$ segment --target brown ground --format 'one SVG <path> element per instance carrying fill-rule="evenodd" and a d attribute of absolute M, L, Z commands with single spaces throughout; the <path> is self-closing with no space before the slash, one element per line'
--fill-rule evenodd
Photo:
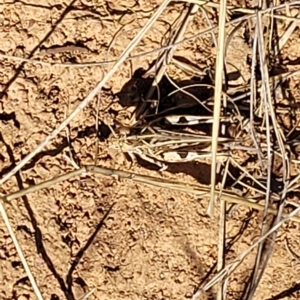
<path fill-rule="evenodd" d="M 109 177 L 87 175 L 71 179 L 6 205 L 6 209 L 30 267 L 45 299 L 77 299 L 93 288 L 97 289 L 88 299 L 190 299 L 199 285 L 211 278 L 217 257 L 218 219 L 210 220 L 206 215 L 207 202 L 185 194 L 146 186 Z M 1 54 L 12 55 L 46 61 L 82 63 L 116 59 L 145 22 L 158 3 L 154 1 L 138 1 L 139 5 L 132 8 L 135 1 L 106 1 L 89 0 L 73 1 L 71 11 L 66 11 L 66 1 L 58 0 L 39 1 L 31 0 L 25 3 L 18 1 L 0 5 L 0 26 Z M 0 171 L 3 176 L 53 130 L 80 102 L 95 86 L 102 77 L 103 66 L 75 68 L 28 63 L 24 65 L 12 60 L 1 59 L 0 64 L 1 87 L 3 91 L 0 110 Z M 300 299 L 299 284 L 298 262 L 292 259 L 287 252 L 283 242 L 287 238 L 295 252 L 299 252 L 299 232 L 297 224 L 290 222 L 280 230 L 275 247 L 274 253 L 254 299 Z M 24 168 L 20 176 L 14 177 L 1 187 L 3 193 L 7 194 L 29 185 L 41 182 L 74 169 L 65 156 L 70 156 L 66 130 L 58 136 Z M 1 219 L 0 224 L 0 299 L 36 299 L 4 224 Z M 73 158 L 81 164 L 90 164 L 94 161 L 97 138 L 95 131 L 96 100 L 71 122 L 69 138 L 73 139 Z M 100 120 L 113 125 L 113 120 L 123 109 L 116 101 L 110 109 L 105 109 L 113 100 L 112 94 L 118 92 L 138 67 L 146 68 L 156 54 L 123 65 L 107 85 L 100 98 Z M 180 46 L 176 54 L 187 57 L 203 68 L 214 63 L 215 50 L 212 46 L 211 37 L 207 35 Z M 134 51 L 135 54 L 158 48 L 165 31 L 179 13 L 181 5 L 172 5 Z M 247 248 L 259 233 L 261 214 L 254 212 L 245 230 L 227 253 L 228 262 Z M 229 279 L 228 299 L 240 299 L 240 293 L 253 265 L 255 256 L 253 252 Z M 242 32 L 235 36 L 229 49 L 228 59 L 249 78 L 246 68 L 246 55 L 251 52 L 242 37 Z M 228 237 L 236 235 L 249 212 L 247 208 L 239 208 L 228 222 Z M 91 50 L 44 55 L 40 49 L 69 44 L 80 43 Z M 193 177 L 183 173 L 173 174 L 166 172 L 162 176 L 189 183 L 197 183 L 196 179 L 207 175 L 207 169 L 198 168 Z M 106 153 L 105 143 L 100 143 L 98 164 L 106 167 L 125 168 Z M 286 48 L 287 58 L 292 59 L 299 57 L 299 32 L 295 32 Z M 203 30 L 207 25 L 200 11 L 187 35 Z M 162 175 L 133 164 L 131 171 L 156 176 Z M 214 299 L 216 292 L 214 287 L 203 299 Z M 296 89 L 299 82 L 296 77 L 292 82 L 292 87 Z M 213 14 L 208 14 L 214 25 L 217 21 Z"/>

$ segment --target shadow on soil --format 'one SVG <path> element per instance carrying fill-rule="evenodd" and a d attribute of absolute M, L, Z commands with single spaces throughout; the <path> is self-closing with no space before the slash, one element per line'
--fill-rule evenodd
<path fill-rule="evenodd" d="M 291 287 L 283 291 L 278 294 L 271 297 L 265 300 L 272 300 L 289 299 L 299 299 L 300 295 L 300 283 L 296 283 Z"/>
<path fill-rule="evenodd" d="M 160 117 L 162 118 L 155 124 L 170 131 L 173 127 L 163 121 L 166 114 L 198 115 L 203 116 L 208 115 L 207 111 L 202 106 L 195 102 L 195 97 L 201 102 L 211 98 L 211 109 L 213 106 L 213 89 L 208 86 L 212 84 L 211 77 L 207 75 L 202 78 L 195 77 L 190 80 L 180 82 L 176 82 L 179 87 L 183 88 L 192 95 L 188 95 L 182 92 L 175 92 L 173 97 L 168 97 L 175 89 L 168 79 L 164 76 L 159 85 L 151 100 L 145 101 L 145 97 L 152 82 L 151 78 L 143 78 L 144 70 L 137 70 L 134 75 L 131 81 L 125 84 L 121 91 L 117 95 L 122 106 L 137 106 L 143 103 L 149 111 L 144 117 L 145 121 L 149 123 L 153 122 L 153 116 L 157 108 L 151 105 L 159 99 L 166 99 L 159 102 L 158 113 L 154 118 Z M 37 250 L 41 254 L 49 269 L 55 277 L 68 300 L 74 300 L 74 296 L 72 291 L 73 273 L 86 250 L 87 250 L 102 227 L 113 206 L 110 207 L 104 215 L 85 245 L 79 250 L 72 264 L 66 277 L 66 281 L 58 274 L 43 244 L 43 237 L 36 220 L 34 213 L 26 196 L 22 198 L 29 215 L 35 231 L 34 234 Z M 210 182 L 210 174 L 211 168 L 209 164 L 195 162 L 190 163 L 169 164 L 168 171 L 172 173 L 182 172 L 196 178 L 200 183 L 208 185 Z M 27 58 L 31 59 L 36 52 L 50 36 L 69 12 L 78 8 L 74 7 L 76 0 L 72 0 L 66 8 L 59 6 L 47 6 L 31 4 L 24 1 L 15 1 L 12 3 L 20 3 L 30 6 L 35 6 L 47 9 L 51 9 L 55 8 L 61 11 L 60 17 L 36 47 L 30 53 Z M 43 157 L 48 155 L 55 156 L 60 153 L 63 149 L 70 146 L 68 141 L 65 137 L 61 144 L 54 149 L 41 152 L 24 167 L 23 170 L 31 168 Z M 6 147 L 8 155 L 10 156 L 11 165 L 0 172 L 1 177 L 12 169 L 16 164 L 13 154 L 12 148 L 5 142 L 3 137 L 0 132 L 0 139 Z M 281 299 L 289 296 L 300 290 L 300 285 L 296 283 L 293 287 L 269 299 Z M 227 242 L 226 252 L 230 251 L 231 247 L 242 235 L 249 221 L 246 220 L 241 227 L 239 233 Z M 21 63 L 16 70 L 14 75 L 6 84 L 5 90 L 1 92 L 0 97 L 4 95 L 10 86 L 16 79 L 26 63 Z M 5 122 L 12 120 L 17 129 L 21 126 L 13 113 L 11 114 L 0 114 L 0 120 Z M 96 133 L 94 125 L 79 132 L 76 138 L 83 138 Z M 193 127 L 198 130 L 211 134 L 211 125 L 204 124 Z M 215 270 L 216 265 L 213 265 L 210 270 L 199 284 L 199 288 L 204 283 Z M 102 17 L 97 11 L 83 5 L 79 10 L 84 10 Z M 157 169 L 156 166 L 152 166 L 145 162 L 139 161 L 142 166 L 151 169 Z M 16 174 L 17 181 L 20 189 L 23 189 L 23 185 L 20 175 Z M 106 138 L 108 134 L 107 128 L 101 128 L 102 138 Z M 293 104 L 295 102 L 290 93 L 283 95 L 288 98 Z M 236 174 L 236 178 L 240 176 L 240 171 L 231 168 L 231 172 Z M 182 129 L 184 125 L 176 124 L 176 130 Z M 280 185 L 275 181 L 274 188 L 279 186 L 279 190 L 273 192 L 280 192 Z M 84 281 L 78 278 L 78 284 L 84 286 Z M 288 85 L 284 84 L 283 91 L 288 91 Z M 243 100 L 243 95 L 231 95 L 232 98 L 238 96 Z M 246 117 L 249 117 L 249 112 L 243 111 Z M 217 176 L 217 182 L 220 182 L 222 176 Z M 299 59 L 290 63 L 299 64 Z M 26 232 L 26 228 L 19 227 L 22 229 Z"/>
<path fill-rule="evenodd" d="M 83 279 L 79 278 L 73 279 L 73 273 L 81 259 L 89 247 L 93 242 L 98 233 L 102 227 L 106 219 L 110 213 L 114 205 L 114 202 L 104 214 L 102 218 L 96 227 L 94 232 L 89 238 L 85 245 L 79 250 L 74 259 L 68 272 L 66 277 L 66 281 L 59 275 L 51 259 L 48 254 L 46 249 L 43 243 L 43 235 L 39 227 L 33 211 L 30 205 L 30 203 L 27 197 L 23 195 L 22 199 L 25 207 L 27 211 L 34 230 L 33 234 L 26 226 L 18 225 L 17 230 L 22 230 L 25 234 L 29 234 L 32 238 L 33 235 L 35 240 L 37 251 L 37 253 L 40 253 L 48 268 L 56 279 L 59 284 L 61 289 L 65 296 L 67 300 L 75 300 L 72 288 L 74 282 L 78 283 L 85 290 L 86 286 Z M 6 147 L 6 149 L 12 163 L 12 168 L 16 165 L 12 150 L 10 146 L 6 143 L 1 133 L 0 134 L 0 140 Z M 21 177 L 18 172 L 16 175 L 18 186 L 20 190 L 24 188 L 23 183 Z M 15 286 L 18 285 L 20 280 L 23 282 L 28 280 L 28 277 L 24 277 L 15 283 Z"/>

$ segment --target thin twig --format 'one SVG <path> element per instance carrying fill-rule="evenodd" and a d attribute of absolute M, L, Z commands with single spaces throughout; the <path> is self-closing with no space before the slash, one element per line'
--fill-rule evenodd
<path fill-rule="evenodd" d="M 261 97 L 263 100 L 261 103 L 261 107 L 263 107 L 265 111 L 270 109 L 271 99 L 267 99 L 272 96 L 267 93 L 267 88 L 270 93 L 269 85 L 265 84 L 264 80 L 268 79 L 267 61 L 265 50 L 262 17 L 262 15 L 258 13 L 257 18 L 258 40 L 258 45 L 260 61 L 262 80 L 262 86 Z M 265 207 L 262 224 L 261 231 L 261 237 L 267 230 L 268 225 L 266 221 L 267 215 L 267 208 L 269 207 L 270 193 L 272 159 L 271 144 L 271 137 L 269 115 L 268 113 L 264 113 L 266 126 L 267 158 L 267 181 L 265 203 Z M 263 240 L 262 243 L 258 244 L 258 248 L 256 256 L 255 265 L 252 273 L 250 286 L 248 284 L 247 290 L 248 292 L 247 299 L 252 299 L 252 298 L 257 287 L 262 273 L 263 273 L 264 269 L 258 274 L 259 268 L 263 259 L 266 261 L 265 257 L 262 257 L 263 253 L 263 249 L 265 245 L 265 240 Z"/>
<path fill-rule="evenodd" d="M 282 225 L 293 217 L 300 211 L 300 207 L 296 209 L 279 222 L 272 228 L 262 236 L 252 245 L 245 251 L 236 257 L 232 263 L 227 266 L 220 272 L 213 277 L 204 287 L 199 290 L 193 295 L 192 300 L 198 300 L 201 295 L 205 292 L 209 290 L 214 285 L 223 280 L 224 280 L 225 277 L 229 277 L 245 258 L 255 247 L 263 241 L 270 235 L 281 227 Z"/>
<path fill-rule="evenodd" d="M 151 99 L 153 94 L 158 87 L 159 82 L 160 82 L 164 75 L 167 67 L 172 58 L 174 53 L 176 49 L 176 44 L 169 50 L 165 50 L 159 59 L 157 64 L 153 67 L 157 72 L 151 86 L 146 95 L 145 100 Z M 198 5 L 190 5 L 188 11 L 184 17 L 184 19 L 181 25 L 178 30 L 175 34 L 173 39 L 171 39 L 170 43 L 174 44 L 182 39 L 189 23 L 191 22 L 195 15 L 198 9 Z M 143 114 L 146 107 L 146 102 L 144 102 L 137 110 L 129 122 L 133 125 L 136 124 L 140 116 Z M 152 69 L 147 72 L 151 73 Z"/>
<path fill-rule="evenodd" d="M 213 217 L 214 206 L 215 198 L 216 169 L 217 161 L 216 155 L 218 150 L 218 140 L 220 120 L 221 106 L 222 97 L 223 77 L 224 58 L 225 50 L 225 39 L 226 7 L 226 0 L 222 0 L 221 3 L 219 17 L 219 28 L 218 47 L 216 65 L 215 81 L 214 110 L 213 114 L 214 120 L 212 134 L 212 153 L 211 176 L 211 197 L 207 212 L 212 219 Z"/>
<path fill-rule="evenodd" d="M 187 185 L 180 182 L 173 181 L 162 178 L 153 177 L 115 169 L 89 165 L 83 167 L 78 170 L 73 171 L 41 183 L 21 190 L 2 197 L 2 200 L 9 202 L 30 193 L 35 192 L 79 175 L 85 175 L 89 172 L 106 176 L 112 176 L 117 178 L 121 178 L 156 187 L 179 191 L 203 197 L 208 197 L 210 194 L 210 189 L 206 187 L 191 185 Z M 265 207 L 246 198 L 241 197 L 229 191 L 222 190 L 221 200 L 230 203 L 234 203 L 246 206 L 259 211 L 263 211 Z M 277 210 L 269 207 L 267 211 L 271 214 L 277 214 Z M 300 223 L 300 217 L 295 216 L 290 220 Z M 287 216 L 287 214 L 283 214 L 283 216 Z M 217 189 L 215 192 L 219 192 Z"/>
<path fill-rule="evenodd" d="M 297 26 L 299 26 L 300 19 L 299 20 L 295 20 L 290 23 L 286 31 L 280 38 L 278 42 L 277 46 L 274 51 L 274 55 L 277 55 L 281 50 L 286 43 L 290 37 L 292 33 L 293 33 Z M 300 18 L 300 13 L 296 16 L 296 18 Z"/>
<path fill-rule="evenodd" d="M 225 264 L 225 259 L 226 227 L 226 203 L 225 201 L 221 201 L 220 206 L 220 213 L 219 228 L 218 249 L 218 257 L 217 268 L 217 272 L 219 272 L 224 268 Z M 222 180 L 222 187 L 219 193 L 219 198 L 221 199 L 222 194 L 226 181 L 230 162 L 230 158 L 229 158 L 226 163 L 224 174 Z M 225 292 L 225 285 L 221 282 L 218 289 L 217 300 L 221 300 L 224 298 Z"/>
<path fill-rule="evenodd" d="M 117 71 L 119 67 L 125 60 L 129 54 L 139 42 L 143 37 L 143 36 L 150 28 L 153 24 L 158 18 L 167 6 L 171 0 L 164 0 L 164 1 L 153 15 L 148 21 L 144 27 L 134 39 L 130 43 L 123 52 L 119 59 L 112 68 L 97 85 L 90 93 L 70 115 L 51 133 L 47 137 L 44 141 L 43 141 L 30 153 L 21 161 L 8 173 L 0 180 L 0 185 L 6 181 L 17 172 L 31 159 L 47 145 L 59 132 L 63 130 L 78 113 L 97 95 L 105 84 L 113 75 Z"/>
<path fill-rule="evenodd" d="M 11 55 L 0 54 L 0 58 L 18 61 L 43 65 L 47 66 L 52 65 L 63 67 L 76 67 L 74 68 L 91 67 L 112 64 L 116 63 L 119 59 L 115 59 L 108 61 L 103 61 L 97 62 L 76 64 L 70 63 L 47 62 L 43 62 L 39 60 L 33 59 L 28 59 Z M 219 26 L 215 26 L 215 27 L 207 29 L 199 33 L 192 35 L 177 42 L 173 44 L 171 44 L 152 50 L 148 51 L 135 55 L 129 57 L 124 60 L 129 61 L 135 59 L 158 53 L 164 50 L 171 49 L 171 48 L 200 37 L 210 33 L 217 30 Z M 282 9 L 288 6 L 295 6 L 300 5 L 300 1 L 293 1 L 295 2 L 281 4 L 277 6 L 266 8 L 268 9 L 261 10 L 261 13 L 265 13 L 267 14 L 273 11 Z M 226 23 L 226 26 L 241 22 L 256 17 L 255 9 L 251 9 L 251 14 L 242 16 L 238 18 L 232 20 Z M 274 14 L 272 17 L 285 20 L 287 19 L 293 21 L 299 21 L 299 19 L 282 15 L 278 15 Z M 219 4 L 212 2 L 206 2 L 213 4 Z"/>
<path fill-rule="evenodd" d="M 38 299 L 39 300 L 43 300 L 43 298 L 34 278 L 32 274 L 25 258 L 23 254 L 23 252 L 15 235 L 7 215 L 1 199 L 0 200 L 0 213 L 4 221 L 4 222 L 16 249 L 22 263 L 27 275 L 32 286 L 35 294 Z"/>
<path fill-rule="evenodd" d="M 97 288 L 94 288 L 88 292 L 80 298 L 77 300 L 86 300 L 89 296 L 93 294 L 96 289 Z"/>

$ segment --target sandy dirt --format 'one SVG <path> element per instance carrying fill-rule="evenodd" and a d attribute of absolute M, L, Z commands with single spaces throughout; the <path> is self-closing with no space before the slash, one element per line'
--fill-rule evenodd
<path fill-rule="evenodd" d="M 216 273 L 218 225 L 217 208 L 213 221 L 206 216 L 207 201 L 187 194 L 152 187 L 116 178 L 88 174 L 73 178 L 22 198 L 5 205 L 6 210 L 44 299 L 78 299 L 92 289 L 96 289 L 88 299 L 173 299 L 190 299 L 200 286 Z M 0 3 L 0 54 L 63 64 L 98 62 L 117 59 L 125 47 L 145 23 L 159 2 L 155 1 L 119 1 L 91 0 L 71 1 L 53 0 L 41 1 L 32 0 Z M 1 93 L 0 108 L 0 177 L 8 172 L 43 140 L 53 129 L 57 127 L 97 84 L 111 65 L 73 67 L 64 65 L 43 65 L 0 58 Z M 130 166 L 125 161 L 113 159 L 108 153 L 106 142 L 98 138 L 96 128 L 97 104 L 99 104 L 99 124 L 114 125 L 116 118 L 130 115 L 130 108 L 123 108 L 114 96 L 131 77 L 137 68 L 147 69 L 157 54 L 153 54 L 127 62 L 118 70 L 99 95 L 71 122 L 69 127 L 56 137 L 15 176 L 1 186 L 1 193 L 8 194 L 28 186 L 42 182 L 74 170 L 67 156 L 80 165 L 97 163 L 101 166 L 126 170 Z M 300 299 L 299 262 L 290 256 L 285 247 L 286 238 L 291 248 L 299 255 L 299 225 L 290 221 L 280 229 L 272 257 L 254 299 Z M 0 299 L 32 300 L 36 298 L 2 219 L 0 223 Z M 248 248 L 260 233 L 262 214 L 240 206 L 228 221 L 226 262 L 230 263 L 234 258 Z M 216 51 L 210 35 L 205 35 L 179 46 L 176 54 L 186 57 L 203 69 L 214 64 Z M 179 14 L 182 5 L 171 5 L 134 51 L 133 55 L 159 48 L 164 34 Z M 129 171 L 196 184 L 207 183 L 210 165 L 196 164 L 194 170 L 182 167 L 180 172 L 156 172 L 133 163 Z M 228 299 L 240 299 L 254 264 L 255 252 L 252 252 L 229 278 L 228 285 Z M 246 57 L 251 52 L 241 30 L 235 35 L 229 48 L 227 58 L 248 80 L 250 75 Z M 299 31 L 296 31 L 284 49 L 285 59 L 294 60 L 299 57 Z M 189 28 L 186 37 L 209 27 L 200 10 Z M 297 102 L 299 77 L 291 80 L 291 91 Z M 215 299 L 217 290 L 215 286 L 200 299 Z M 183 79 L 184 75 L 173 66 L 169 69 L 172 76 Z M 208 15 L 213 25 L 216 25 L 217 14 L 212 10 Z M 65 51 L 51 50 L 73 46 Z"/>

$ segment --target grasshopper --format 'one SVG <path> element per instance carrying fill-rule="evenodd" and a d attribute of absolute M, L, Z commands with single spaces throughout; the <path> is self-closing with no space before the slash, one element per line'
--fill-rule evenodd
<path fill-rule="evenodd" d="M 149 162 L 158 166 L 161 171 L 166 170 L 169 163 L 179 163 L 204 160 L 211 158 L 211 151 L 210 147 L 211 141 L 211 137 L 200 133 L 180 132 L 164 130 L 158 127 L 146 127 L 136 134 L 129 132 L 118 136 L 115 132 L 109 139 L 109 149 L 112 150 L 128 154 L 133 161 L 138 157 L 145 161 Z M 221 152 L 216 155 L 222 160 L 228 157 L 228 153 L 224 149 L 234 141 L 232 138 L 219 137 L 218 144 L 219 142 Z"/>

